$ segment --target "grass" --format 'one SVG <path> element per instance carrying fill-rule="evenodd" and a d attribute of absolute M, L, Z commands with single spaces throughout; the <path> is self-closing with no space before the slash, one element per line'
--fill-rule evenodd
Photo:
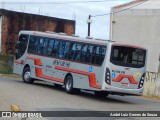
<path fill-rule="evenodd" d="M 10 73 L 11 74 L 13 70 L 13 59 L 14 61 L 13 56 L 4 55 L 0 54 L 0 74 L 6 74 Z"/>
<path fill-rule="evenodd" d="M 18 79 L 22 79 L 22 76 L 21 75 L 13 74 L 0 74 L 0 77 L 11 78 Z"/>

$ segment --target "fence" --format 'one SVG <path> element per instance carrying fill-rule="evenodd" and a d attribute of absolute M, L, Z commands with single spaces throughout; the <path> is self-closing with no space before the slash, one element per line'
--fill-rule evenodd
<path fill-rule="evenodd" d="M 14 57 L 13 56 L 1 55 L 0 56 L 0 74 L 12 74 L 13 72 L 13 67 Z"/>

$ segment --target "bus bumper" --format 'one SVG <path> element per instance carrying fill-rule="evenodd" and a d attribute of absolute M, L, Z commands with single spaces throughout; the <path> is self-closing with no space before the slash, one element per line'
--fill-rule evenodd
<path fill-rule="evenodd" d="M 110 88 L 110 94 L 121 95 L 130 95 L 141 96 L 143 93 L 143 88 L 139 89 L 130 89 L 120 88 L 112 86 Z"/>

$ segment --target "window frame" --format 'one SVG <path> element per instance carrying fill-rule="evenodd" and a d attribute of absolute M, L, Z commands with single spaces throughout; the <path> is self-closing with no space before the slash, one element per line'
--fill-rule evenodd
<path fill-rule="evenodd" d="M 110 62 L 114 64 L 115 65 L 126 67 L 139 68 L 140 68 L 144 67 L 146 63 L 145 58 L 146 60 L 146 50 L 144 49 L 134 47 L 122 46 L 116 45 L 112 45 L 111 50 L 110 58 Z M 143 50 L 144 54 L 143 60 L 143 64 L 137 64 L 129 63 L 125 63 L 118 61 L 117 61 L 113 59 L 114 51 L 114 47 L 124 47 L 128 48 L 126 47 L 134 49 Z"/>
<path fill-rule="evenodd" d="M 29 49 L 30 41 L 31 37 L 38 37 L 39 41 L 39 43 L 41 38 L 49 40 L 48 41 L 48 46 L 50 42 L 49 42 L 50 40 L 54 41 L 53 46 L 52 44 L 52 53 L 54 50 L 53 48 L 55 45 L 55 41 L 58 41 L 58 44 L 55 55 L 54 54 L 53 56 L 51 52 L 51 55 L 46 54 L 43 54 L 44 50 L 41 54 L 36 52 L 34 53 L 30 52 L 28 48 L 27 52 L 29 53 L 38 55 L 50 57 L 64 60 L 75 62 L 79 63 L 92 65 L 97 66 L 101 66 L 103 63 L 106 55 L 106 51 L 105 52 L 105 54 L 104 55 L 101 54 L 100 56 L 102 57 L 103 55 L 102 61 L 100 64 L 96 64 L 96 62 L 92 62 L 93 57 L 95 53 L 93 51 L 94 51 L 94 47 L 99 47 L 106 48 L 104 49 L 107 50 L 107 46 L 103 45 L 99 45 L 88 43 L 73 41 L 68 40 L 66 39 L 67 40 L 62 39 L 54 38 L 39 36 L 34 35 L 30 35 L 28 47 Z M 87 49 L 90 46 L 92 46 L 92 52 L 90 55 L 91 55 L 89 62 L 83 62 L 82 59 L 82 49 L 84 45 L 87 45 Z M 69 54 L 72 52 L 77 52 L 75 51 L 77 50 L 73 51 L 72 48 L 75 43 L 75 45 L 79 44 L 81 45 L 80 48 L 79 52 L 80 58 L 78 60 L 74 60 L 75 56 L 72 56 L 72 58 L 69 58 Z M 65 42 L 65 46 L 63 50 L 63 54 L 64 54 L 62 58 L 59 57 L 60 44 L 61 42 Z M 69 49 L 67 50 L 65 49 L 67 41 L 68 43 L 69 41 L 70 46 L 69 44 Z M 65 52 L 69 52 L 68 53 L 67 57 L 65 57 Z M 72 54 L 75 55 L 75 54 L 76 53 Z"/>

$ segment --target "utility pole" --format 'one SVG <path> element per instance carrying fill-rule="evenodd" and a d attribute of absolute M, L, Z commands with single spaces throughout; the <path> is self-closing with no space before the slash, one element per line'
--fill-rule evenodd
<path fill-rule="evenodd" d="M 90 14 L 87 20 L 88 28 L 88 37 L 90 37 L 90 26 L 92 22 L 91 17 L 91 16 Z"/>

